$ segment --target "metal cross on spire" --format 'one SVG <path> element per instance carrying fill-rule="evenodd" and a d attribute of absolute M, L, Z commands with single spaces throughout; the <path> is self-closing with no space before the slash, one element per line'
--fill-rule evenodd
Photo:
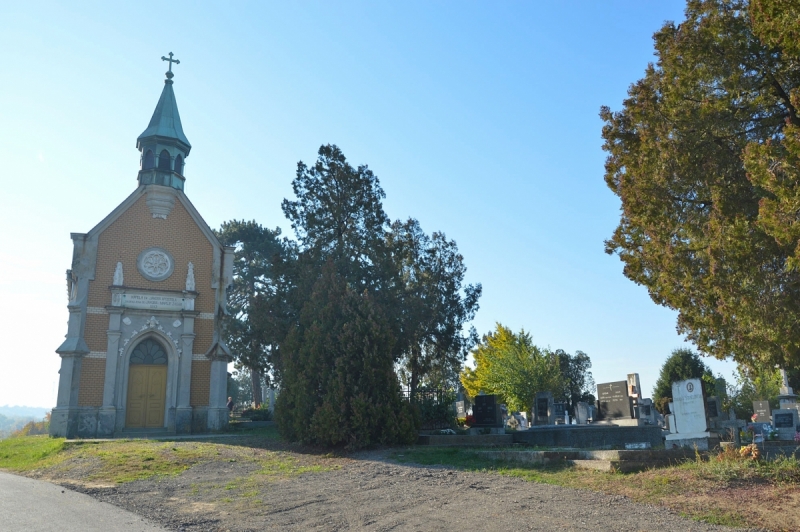
<path fill-rule="evenodd" d="M 162 56 L 161 60 L 170 62 L 169 63 L 169 69 L 166 75 L 168 79 L 171 79 L 174 75 L 172 72 L 171 68 L 173 63 L 178 64 L 180 64 L 180 60 L 176 59 L 173 59 L 173 54 L 174 53 L 170 52 L 168 57 Z"/>

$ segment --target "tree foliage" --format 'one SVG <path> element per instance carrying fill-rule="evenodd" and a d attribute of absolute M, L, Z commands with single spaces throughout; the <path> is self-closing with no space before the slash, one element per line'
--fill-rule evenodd
<path fill-rule="evenodd" d="M 698 354 L 687 348 L 679 348 L 674 350 L 661 367 L 660 373 L 655 385 L 653 397 L 653 402 L 659 412 L 669 414 L 668 404 L 672 398 L 672 383 L 678 381 L 694 378 L 702 379 L 704 389 L 709 396 L 713 394 L 713 375 L 711 371 L 702 360 Z"/>
<path fill-rule="evenodd" d="M 753 412 L 753 401 L 762 400 L 769 401 L 771 408 L 778 408 L 779 404 L 778 397 L 782 380 L 779 371 L 773 367 L 751 367 L 739 366 L 735 375 L 736 385 L 731 389 L 730 400 L 738 419 L 749 419 Z"/>
<path fill-rule="evenodd" d="M 474 369 L 465 368 L 461 375 L 461 381 L 468 394 L 473 397 L 481 392 L 500 395 L 502 400 L 513 411 L 531 411 L 536 393 L 547 391 L 556 392 L 563 387 L 558 355 L 534 345 L 529 334 L 522 330 L 517 334 L 498 323 L 494 332 L 484 335 L 472 352 L 476 365 Z"/>
<path fill-rule="evenodd" d="M 427 384 L 436 388 L 455 388 L 461 366 L 472 344 L 474 335 L 464 335 L 464 325 L 472 320 L 477 310 L 482 288 L 480 284 L 464 284 L 466 267 L 454 241 L 447 239 L 443 232 L 435 232 L 430 236 L 424 233 L 417 220 L 409 219 L 405 222 L 394 222 L 388 235 L 388 242 L 398 275 L 399 307 L 402 311 L 402 355 L 400 366 L 413 399 L 420 384 Z"/>
<path fill-rule="evenodd" d="M 379 443 L 404 443 L 413 440 L 415 427 L 409 404 L 401 402 L 394 366 L 402 351 L 401 313 L 398 309 L 397 277 L 387 242 L 388 219 L 383 210 L 381 201 L 384 195 L 377 178 L 366 166 L 352 167 L 337 146 L 327 145 L 320 148 L 316 165 L 309 167 L 300 161 L 293 185 L 296 201 L 283 200 L 283 209 L 299 239 L 298 253 L 284 269 L 292 281 L 286 283 L 286 302 L 290 311 L 286 335 L 273 359 L 282 383 L 275 414 L 281 434 L 290 440 L 354 448 Z"/>
<path fill-rule="evenodd" d="M 796 146 L 782 141 L 797 121 L 796 108 L 791 96 L 800 83 L 795 39 L 780 32 L 788 4 L 796 11 L 796 2 L 757 1 L 752 11 L 756 29 L 764 33 L 767 43 L 754 34 L 750 7 L 745 0 L 689 0 L 682 24 L 667 23 L 654 35 L 657 63 L 649 65 L 643 78 L 631 86 L 621 112 L 602 108 L 604 148 L 608 153 L 605 178 L 608 186 L 622 201 L 621 223 L 606 244 L 606 252 L 619 254 L 627 277 L 647 288 L 653 301 L 679 311 L 677 328 L 704 353 L 723 358 L 730 356 L 742 364 L 765 363 L 792 367 L 800 361 L 800 273 L 791 263 L 796 247 Z M 752 180 L 748 178 L 745 162 L 745 148 Z M 786 161 L 775 169 L 772 160 Z"/>
<path fill-rule="evenodd" d="M 281 229 L 270 230 L 253 221 L 233 220 L 224 223 L 216 234 L 224 246 L 235 246 L 233 286 L 228 293 L 228 313 L 223 322 L 223 332 L 235 358 L 235 365 L 240 368 L 246 368 L 251 376 L 251 396 L 256 403 L 260 404 L 262 377 L 266 376 L 271 366 L 269 358 L 271 350 L 280 339 L 280 332 L 258 317 L 259 300 L 275 297 L 277 290 L 277 278 L 274 265 L 287 251 L 289 244 L 280 239 Z"/>
<path fill-rule="evenodd" d="M 555 394 L 557 399 L 568 403 L 570 412 L 574 414 L 577 402 L 585 402 L 594 405 L 595 399 L 594 392 L 596 388 L 594 379 L 590 370 L 592 366 L 590 358 L 587 354 L 581 351 L 576 351 L 575 355 L 571 355 L 563 350 L 559 349 L 554 352 L 559 361 L 559 366 L 562 377 L 562 387 L 560 393 Z"/>
<path fill-rule="evenodd" d="M 282 388 L 277 400 L 276 419 L 282 435 L 291 440 L 331 446 L 361 447 L 374 444 L 412 443 L 415 437 L 413 416 L 408 404 L 401 401 L 398 382 L 394 372 L 391 357 L 395 336 L 380 306 L 368 291 L 356 292 L 338 272 L 329 258 L 308 300 L 302 308 L 298 323 L 292 328 L 283 345 L 283 350 L 292 355 L 283 357 Z"/>

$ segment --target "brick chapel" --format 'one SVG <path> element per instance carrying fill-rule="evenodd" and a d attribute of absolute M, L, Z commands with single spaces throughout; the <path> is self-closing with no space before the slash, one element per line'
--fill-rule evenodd
<path fill-rule="evenodd" d="M 149 125 L 136 141 L 141 155 L 137 189 L 88 233 L 72 233 L 73 253 L 71 269 L 67 270 L 69 322 L 65 340 L 56 351 L 62 357 L 56 408 L 51 412 L 50 435 L 65 437 L 113 437 L 139 432 L 175 434 L 221 430 L 227 423 L 227 366 L 232 357 L 220 334 L 220 318 L 226 311 L 226 290 L 232 282 L 233 248 L 223 246 L 184 193 L 185 167 L 192 146 L 183 131 L 174 92 L 172 66 L 179 63 L 170 52 L 167 78 Z"/>

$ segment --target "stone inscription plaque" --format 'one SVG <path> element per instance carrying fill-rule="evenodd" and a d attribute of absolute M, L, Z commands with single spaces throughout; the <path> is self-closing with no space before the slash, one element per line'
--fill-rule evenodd
<path fill-rule="evenodd" d="M 630 399 L 627 392 L 628 381 L 619 381 L 615 382 L 597 384 L 599 410 L 602 418 L 607 419 L 616 419 L 631 418 L 633 414 Z"/>
<path fill-rule="evenodd" d="M 794 416 L 790 413 L 777 413 L 774 417 L 774 426 L 776 429 L 785 428 L 794 428 Z"/>
<path fill-rule="evenodd" d="M 122 295 L 122 306 L 128 308 L 136 309 L 159 310 L 174 311 L 183 309 L 183 298 L 178 297 L 143 293 L 127 293 Z"/>

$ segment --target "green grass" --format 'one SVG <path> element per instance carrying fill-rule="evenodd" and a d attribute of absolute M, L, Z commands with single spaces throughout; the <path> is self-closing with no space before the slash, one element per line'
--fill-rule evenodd
<path fill-rule="evenodd" d="M 89 480 L 123 483 L 158 476 L 175 475 L 202 461 L 211 461 L 218 453 L 218 445 L 198 442 L 162 442 L 142 440 L 121 441 L 77 444 L 75 453 L 79 457 L 99 461 L 99 468 L 89 476 Z"/>
<path fill-rule="evenodd" d="M 46 467 L 54 465 L 65 458 L 61 452 L 64 448 L 64 438 L 51 438 L 45 434 L 38 436 L 13 437 L 0 441 L 0 468 L 16 471 L 24 471 Z"/>

